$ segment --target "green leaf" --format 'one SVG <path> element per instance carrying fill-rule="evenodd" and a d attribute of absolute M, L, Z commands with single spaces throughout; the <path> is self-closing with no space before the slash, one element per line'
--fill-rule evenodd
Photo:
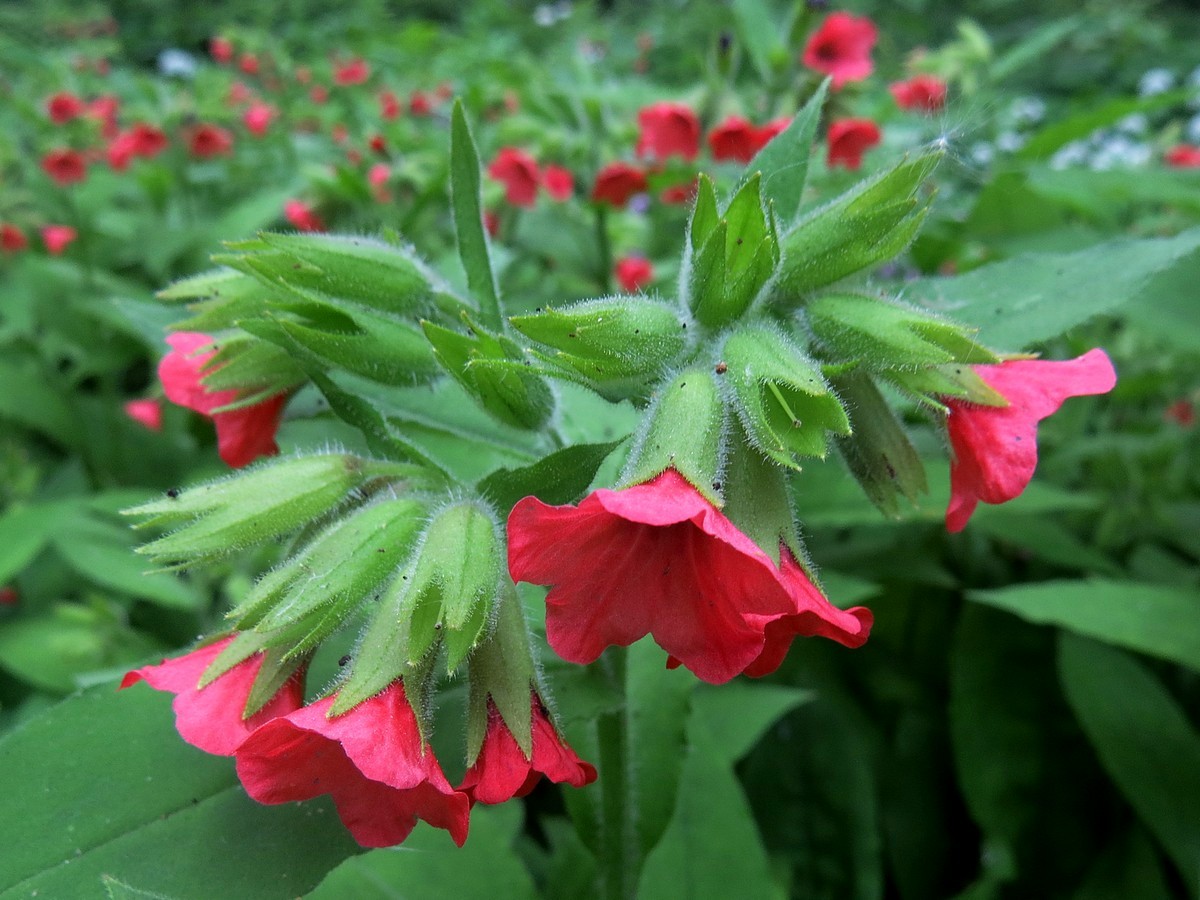
<path fill-rule="evenodd" d="M 39 374 L 30 371 L 6 360 L 0 360 L 0 420 L 7 419 L 37 431 L 68 447 L 76 446 L 79 438 L 77 421 L 69 403 Z"/>
<path fill-rule="evenodd" d="M 182 900 L 209 900 L 213 897 L 295 898 L 317 883 L 326 871 L 358 850 L 326 801 L 274 807 L 257 806 L 236 785 L 232 761 L 206 755 L 182 742 L 171 727 L 170 696 L 141 687 L 117 694 L 111 682 L 65 701 L 0 739 L 0 771 L 22 774 L 5 785 L 5 815 L 0 818 L 0 899 L 15 900 L 31 897 L 105 898 L 102 875 Z"/>
<path fill-rule="evenodd" d="M 1115 123 L 1132 114 L 1148 112 L 1184 104 L 1190 100 L 1193 92 L 1189 89 L 1181 89 L 1141 98 L 1119 98 L 1096 105 L 1085 105 L 1082 112 L 1066 118 L 1053 121 L 1032 137 L 1017 154 L 1017 158 L 1031 160 L 1048 158 L 1057 150 L 1073 140 L 1086 137 L 1096 130 Z"/>
<path fill-rule="evenodd" d="M 1083 635 L 1200 669 L 1200 589 L 1094 579 L 1083 581 L 1058 581 L 1017 585 L 989 591 L 970 591 L 967 596 L 972 600 L 1009 611 L 1035 624 L 1053 624 Z"/>
<path fill-rule="evenodd" d="M 1189 893 L 1200 887 L 1200 819 L 1195 815 L 1200 798 L 1200 738 L 1175 700 L 1143 665 L 1127 654 L 1106 645 L 1065 634 L 1060 637 L 1059 672 L 1069 702 L 1109 775 L 1176 865 Z"/>
<path fill-rule="evenodd" d="M 784 131 L 777 135 L 755 156 L 746 169 L 747 176 L 759 171 L 762 176 L 761 190 L 765 203 L 773 206 L 781 224 L 781 230 L 786 231 L 795 220 L 800 207 L 807 176 L 812 146 L 830 81 L 826 79 L 820 86 Z"/>
<path fill-rule="evenodd" d="M 487 240 L 482 217 L 480 164 L 477 149 L 464 113 L 461 101 L 457 99 L 452 110 L 450 161 L 450 189 L 452 208 L 460 258 L 466 272 L 469 288 L 480 304 L 480 316 L 484 325 L 498 331 L 502 326 L 498 291 L 489 255 Z"/>
<path fill-rule="evenodd" d="M 71 504 L 56 502 L 8 510 L 0 519 L 0 583 L 5 583 L 32 561 L 47 543 L 56 525 L 63 517 L 72 514 Z"/>
<path fill-rule="evenodd" d="M 733 0 L 732 10 L 739 35 L 752 63 L 765 83 L 770 83 L 773 75 L 772 59 L 781 56 L 786 57 L 787 50 L 781 39 L 782 32 L 776 23 L 772 21 L 768 4 L 763 0 Z"/>
<path fill-rule="evenodd" d="M 579 499 L 590 484 L 601 464 L 622 441 L 614 441 L 600 444 L 576 444 L 551 453 L 532 465 L 516 469 L 501 468 L 493 472 L 478 483 L 477 490 L 491 501 L 504 514 L 524 496 L 535 496 L 549 505 L 567 504 Z"/>
<path fill-rule="evenodd" d="M 1000 349 L 1017 350 L 1057 336 L 1099 314 L 1112 312 L 1126 305 L 1132 311 L 1174 299 L 1174 285 L 1158 278 L 1179 265 L 1191 264 L 1190 255 L 1200 247 L 1200 229 L 1192 229 L 1170 238 L 1119 238 L 1084 250 L 1067 253 L 1025 254 L 950 278 L 927 278 L 907 285 L 905 299 L 977 326 L 981 342 Z"/>

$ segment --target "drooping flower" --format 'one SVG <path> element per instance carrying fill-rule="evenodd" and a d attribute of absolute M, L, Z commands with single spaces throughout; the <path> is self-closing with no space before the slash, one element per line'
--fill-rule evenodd
<path fill-rule="evenodd" d="M 58 184 L 63 186 L 84 181 L 87 174 L 86 162 L 81 153 L 69 148 L 56 148 L 45 154 L 41 161 L 41 166 L 48 176 Z"/>
<path fill-rule="evenodd" d="M 363 58 L 355 58 L 346 62 L 338 64 L 334 70 L 334 83 L 340 86 L 351 86 L 364 83 L 370 76 L 370 67 Z"/>
<path fill-rule="evenodd" d="M 105 151 L 110 167 L 117 171 L 124 171 L 134 157 L 151 158 L 161 152 L 167 145 L 167 139 L 164 133 L 155 127 L 146 123 L 137 122 L 129 129 L 118 134 L 110 141 Z"/>
<path fill-rule="evenodd" d="M 213 755 L 232 755 L 251 733 L 262 724 L 300 708 L 304 698 L 303 669 L 297 671 L 260 710 L 248 718 L 243 715 L 251 689 L 262 665 L 263 655 L 258 653 L 240 662 L 201 689 L 199 684 L 201 677 L 215 659 L 234 639 L 229 637 L 176 658 L 128 672 L 119 686 L 123 689 L 143 680 L 154 689 L 177 694 L 173 703 L 178 733 L 186 742 Z"/>
<path fill-rule="evenodd" d="M 553 200 L 561 202 L 570 199 L 574 191 L 574 178 L 572 172 L 565 167 L 554 165 L 547 165 L 542 172 L 542 182 L 547 192 Z"/>
<path fill-rule="evenodd" d="M 187 133 L 187 137 L 189 153 L 194 157 L 204 159 L 231 154 L 233 147 L 233 135 L 227 130 L 212 123 L 200 123 L 191 127 Z"/>
<path fill-rule="evenodd" d="M 863 153 L 880 142 L 881 134 L 879 127 L 871 119 L 852 118 L 834 121 L 830 124 L 827 137 L 828 143 L 828 165 L 832 168 L 839 165 L 851 170 L 860 169 Z"/>
<path fill-rule="evenodd" d="M 868 17 L 857 17 L 841 11 L 830 14 L 807 40 L 802 56 L 802 63 L 808 67 L 831 77 L 833 90 L 838 90 L 847 83 L 866 79 L 873 71 L 871 53 L 878 36 L 875 24 Z"/>
<path fill-rule="evenodd" d="M 729 116 L 710 131 L 707 140 L 714 159 L 718 161 L 732 160 L 744 163 L 749 163 L 760 148 L 757 130 L 748 120 L 738 116 Z"/>
<path fill-rule="evenodd" d="M 249 105 L 243 114 L 243 122 L 249 132 L 256 136 L 262 136 L 266 134 L 277 113 L 276 109 L 269 104 L 257 101 Z"/>
<path fill-rule="evenodd" d="M 50 96 L 45 102 L 46 111 L 51 121 L 57 124 L 64 124 L 83 115 L 87 108 L 83 100 L 76 95 L 66 91 L 60 91 Z"/>
<path fill-rule="evenodd" d="M 129 400 L 123 405 L 123 410 L 129 418 L 150 430 L 157 432 L 162 430 L 162 407 L 160 401 L 152 398 Z"/>
<path fill-rule="evenodd" d="M 647 187 L 647 180 L 644 171 L 638 167 L 624 162 L 614 162 L 606 165 L 598 172 L 591 195 L 593 201 L 608 203 L 618 208 L 623 208 L 632 196 L 645 191 Z"/>
<path fill-rule="evenodd" d="M 535 692 L 531 697 L 532 707 L 532 755 L 527 758 L 492 700 L 488 700 L 488 722 L 486 735 L 478 757 L 466 773 L 459 788 L 475 802 L 496 804 L 527 795 L 544 776 L 554 783 L 567 783 L 578 788 L 593 782 L 597 776 L 595 768 L 578 757 L 557 731 Z"/>
<path fill-rule="evenodd" d="M 322 219 L 310 205 L 302 200 L 296 199 L 290 199 L 284 203 L 284 216 L 297 230 L 307 232 L 317 232 L 324 231 L 325 225 Z"/>
<path fill-rule="evenodd" d="M 795 612 L 795 604 L 779 579 L 774 562 L 675 470 L 669 469 L 652 480 L 620 491 L 599 489 L 575 506 L 549 506 L 530 496 L 515 504 L 508 521 L 509 571 L 514 580 L 548 585 L 546 627 L 549 644 L 563 659 L 580 664 L 593 662 L 608 645 L 626 646 L 648 634 L 671 655 L 706 682 L 725 683 L 750 665 L 764 651 L 764 622 Z"/>
<path fill-rule="evenodd" d="M 77 230 L 73 226 L 52 224 L 44 226 L 40 229 L 42 239 L 48 253 L 55 256 L 61 255 L 65 250 L 78 236 Z"/>
<path fill-rule="evenodd" d="M 628 293 L 635 293 L 653 280 L 654 274 L 653 267 L 649 260 L 640 256 L 627 256 L 619 259 L 615 265 L 615 275 L 622 290 Z"/>
<path fill-rule="evenodd" d="M 1200 147 L 1185 144 L 1181 144 L 1168 149 L 1164 155 L 1164 162 L 1169 166 L 1179 168 L 1195 168 L 1200 167 Z"/>
<path fill-rule="evenodd" d="M 933 75 L 919 74 L 905 81 L 895 82 L 889 85 L 889 90 L 900 108 L 906 110 L 915 110 L 925 112 L 935 112 L 944 108 L 948 89 L 945 81 Z"/>
<path fill-rule="evenodd" d="M 24 232 L 18 227 L 10 223 L 2 223 L 0 227 L 0 249 L 7 253 L 15 253 L 25 250 L 28 246 L 28 240 Z"/>
<path fill-rule="evenodd" d="M 203 386 L 204 365 L 215 355 L 215 349 L 200 352 L 214 343 L 210 336 L 195 332 L 174 332 L 165 339 L 172 349 L 159 364 L 158 374 L 166 396 L 172 402 L 212 418 L 217 432 L 218 454 L 231 467 L 245 466 L 260 456 L 278 454 L 275 436 L 287 397 L 283 392 L 256 404 L 229 411 L 213 412 L 218 408 L 234 402 L 238 396 L 235 390 L 210 391 Z"/>
<path fill-rule="evenodd" d="M 700 123 L 694 111 L 685 104 L 673 102 L 659 102 L 641 109 L 638 114 L 639 136 L 636 147 L 637 155 L 663 161 L 672 156 L 679 156 L 688 161 L 694 160 L 699 150 L 701 132 Z"/>
<path fill-rule="evenodd" d="M 343 823 L 363 847 L 384 847 L 402 843 L 420 819 L 448 831 L 460 847 L 467 838 L 470 803 L 467 794 L 451 788 L 430 747 L 422 741 L 415 715 L 399 680 L 379 694 L 332 719 L 326 715 L 336 696 L 330 696 L 261 725 L 237 750 L 237 773 L 248 794 L 260 803 L 277 804 L 306 800 L 329 793 Z"/>
<path fill-rule="evenodd" d="M 513 147 L 504 147 L 499 150 L 495 159 L 488 165 L 487 172 L 488 176 L 505 185 L 505 199 L 514 206 L 530 207 L 534 205 L 541 180 L 538 164 L 530 154 L 521 149 Z"/>
<path fill-rule="evenodd" d="M 946 514 L 947 531 L 962 531 L 978 503 L 1001 504 L 1019 496 L 1032 479 L 1037 463 L 1037 422 L 1055 412 L 1068 397 L 1107 393 L 1116 385 L 1116 373 L 1106 352 L 1096 348 L 1076 359 L 1063 361 L 1009 360 L 997 364 L 972 366 L 977 374 L 1009 403 L 1005 407 L 984 406 L 953 398 L 943 398 L 949 410 L 947 429 L 953 455 L 950 471 L 951 497 Z"/>

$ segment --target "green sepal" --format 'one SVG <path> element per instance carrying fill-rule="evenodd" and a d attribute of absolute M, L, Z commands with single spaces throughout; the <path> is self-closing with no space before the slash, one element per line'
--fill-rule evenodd
<path fill-rule="evenodd" d="M 723 456 L 726 415 L 720 389 L 711 370 L 690 367 L 660 387 L 643 422 L 628 461 L 619 481 L 622 487 L 648 482 L 671 467 L 677 471 L 715 506 L 722 504 L 719 485 Z"/>
<path fill-rule="evenodd" d="M 845 435 L 851 429 L 846 410 L 830 388 L 817 364 L 804 355 L 790 340 L 772 328 L 764 326 L 745 326 L 727 336 L 722 352 L 727 378 L 733 390 L 737 415 L 753 445 L 779 465 L 799 469 L 795 456 L 825 457 L 827 450 L 827 431 Z"/>
<path fill-rule="evenodd" d="M 473 655 L 470 662 L 466 751 L 467 767 L 473 765 L 479 755 L 487 730 L 489 696 L 526 758 L 530 758 L 532 753 L 532 693 L 535 689 L 536 675 L 531 649 L 529 632 L 518 596 L 511 581 L 504 577 L 501 589 L 494 629 Z"/>
<path fill-rule="evenodd" d="M 122 511 L 123 515 L 148 517 L 135 527 L 174 528 L 171 532 L 136 549 L 160 563 L 171 563 L 178 566 L 213 560 L 276 539 L 320 519 L 339 505 L 353 489 L 371 478 L 385 477 L 412 482 L 424 481 L 425 475 L 419 467 L 390 463 L 377 463 L 346 454 L 322 454 L 272 460 L 207 483 Z"/>
<path fill-rule="evenodd" d="M 688 228 L 689 242 L 694 252 L 706 243 L 713 230 L 717 227 L 719 220 L 718 205 L 714 183 L 708 175 L 701 173 L 697 178 L 696 195 Z"/>
<path fill-rule="evenodd" d="M 800 302 L 811 292 L 895 256 L 908 246 L 920 228 L 932 200 L 932 194 L 918 200 L 918 190 L 942 157 L 942 151 L 934 151 L 900 163 L 889 171 L 861 183 L 828 204 L 813 211 L 781 238 L 783 258 L 775 294 L 782 303 L 792 304 Z"/>
<path fill-rule="evenodd" d="M 201 675 L 196 687 L 201 690 L 243 661 L 264 649 L 267 644 L 263 636 L 252 632 L 240 632 L 235 634 L 230 642 L 209 665 Z M 222 635 L 216 635 L 203 643 L 207 644 L 220 639 Z"/>
<path fill-rule="evenodd" d="M 290 652 L 291 648 L 273 646 L 266 649 L 262 664 L 249 693 L 242 714 L 243 720 L 248 719 L 261 710 L 297 672 L 309 662 L 307 653 L 297 655 Z"/>
<path fill-rule="evenodd" d="M 510 322 L 518 332 L 557 351 L 544 357 L 550 364 L 570 369 L 579 374 L 605 398 L 615 401 L 631 397 L 642 397 L 686 347 L 686 330 L 676 311 L 666 304 L 640 298 L 621 297 L 587 301 L 560 309 L 547 307 L 533 314 L 511 317 Z"/>
<path fill-rule="evenodd" d="M 722 511 L 740 530 L 749 537 L 778 565 L 781 542 L 790 547 L 797 558 L 801 558 L 799 543 L 787 480 L 787 472 L 750 443 L 744 433 L 735 433 L 731 441 L 723 486 L 725 505 Z"/>
<path fill-rule="evenodd" d="M 239 394 L 235 401 L 216 408 L 213 412 L 223 412 L 255 404 L 268 397 L 290 390 L 305 380 L 303 370 L 279 347 L 263 341 L 243 330 L 222 333 L 211 346 L 216 352 L 204 365 L 202 379 L 203 387 L 210 392 L 234 390 Z"/>
<path fill-rule="evenodd" d="M 928 488 L 923 464 L 902 426 L 867 372 L 859 368 L 831 376 L 830 382 L 851 411 L 852 435 L 836 439 L 836 443 L 850 470 L 868 497 L 884 514 L 894 517 L 899 515 L 898 497 L 903 496 L 914 503 Z"/>
<path fill-rule="evenodd" d="M 228 614 L 240 629 L 252 628 L 262 632 L 319 624 L 330 617 L 341 621 L 380 586 L 409 553 L 427 506 L 419 500 L 388 498 L 363 506 L 322 529 L 303 549 L 275 569 L 265 574 L 237 607 Z"/>
<path fill-rule="evenodd" d="M 814 336 L 837 360 L 858 361 L 873 370 L 906 369 L 936 366 L 948 363 L 995 363 L 999 358 L 970 337 L 972 330 L 919 310 L 877 298 L 850 294 L 830 294 L 811 299 L 803 309 Z"/>
<path fill-rule="evenodd" d="M 950 364 L 912 371 L 906 370 L 892 370 L 882 373 L 885 378 L 933 408 L 944 413 L 947 409 L 941 398 L 951 397 L 986 406 L 1004 407 L 1008 405 L 1007 399 L 988 385 L 969 365 Z"/>
<path fill-rule="evenodd" d="M 191 317 L 171 324 L 171 329 L 211 333 L 234 327 L 240 319 L 258 314 L 264 303 L 264 288 L 258 279 L 230 268 L 220 267 L 176 282 L 156 295 L 159 299 L 169 302 L 190 301 L 188 307 Z"/>
<path fill-rule="evenodd" d="M 527 359 L 518 345 L 506 336 L 492 333 L 474 322 L 464 313 L 463 320 L 470 334 L 463 334 L 430 322 L 422 322 L 422 326 L 438 360 L 449 374 L 473 396 L 487 412 L 500 421 L 518 428 L 533 430 L 543 426 L 553 411 L 555 398 L 541 377 L 513 366 L 487 366 L 487 362 L 508 362 L 523 365 Z"/>

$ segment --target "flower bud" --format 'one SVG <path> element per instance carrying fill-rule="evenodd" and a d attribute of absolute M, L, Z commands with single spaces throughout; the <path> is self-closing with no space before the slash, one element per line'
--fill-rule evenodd
<path fill-rule="evenodd" d="M 846 412 L 838 398 L 832 393 L 819 368 L 784 336 L 767 326 L 741 327 L 728 336 L 723 349 L 723 357 L 736 400 L 735 409 L 751 443 L 781 466 L 796 468 L 795 456 L 825 456 L 827 449 L 826 431 L 845 434 L 851 430 Z"/>
<path fill-rule="evenodd" d="M 928 210 L 930 199 L 918 200 L 917 191 L 941 158 L 942 153 L 937 151 L 904 161 L 886 173 L 861 183 L 827 205 L 816 210 L 802 220 L 782 238 L 783 259 L 776 291 L 784 303 L 800 302 L 806 294 L 897 255 L 913 240 Z"/>
<path fill-rule="evenodd" d="M 686 345 L 684 325 L 675 311 L 665 304 L 641 298 L 616 298 L 583 302 L 563 309 L 544 308 L 535 314 L 513 317 L 510 321 L 516 330 L 534 340 L 554 348 L 558 353 L 542 356 L 547 362 L 570 369 L 607 399 L 615 401 L 631 397 L 643 397 Z"/>

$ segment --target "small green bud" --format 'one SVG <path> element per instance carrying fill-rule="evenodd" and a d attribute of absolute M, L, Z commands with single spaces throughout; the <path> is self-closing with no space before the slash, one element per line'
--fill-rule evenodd
<path fill-rule="evenodd" d="M 644 419 L 620 481 L 622 487 L 650 481 L 669 468 L 674 468 L 716 506 L 722 504 L 719 489 L 726 417 L 721 393 L 712 372 L 706 369 L 689 368 L 657 390 L 652 406 Z"/>
<path fill-rule="evenodd" d="M 827 431 L 844 434 L 851 430 L 846 411 L 821 374 L 820 368 L 779 332 L 763 325 L 738 328 L 726 340 L 723 350 L 728 379 L 733 389 L 738 417 L 755 447 L 780 465 L 798 469 L 795 456 L 824 457 L 827 451 Z"/>
<path fill-rule="evenodd" d="M 649 388 L 686 346 L 685 328 L 676 312 L 665 304 L 645 299 L 618 298 L 587 301 L 561 309 L 546 308 L 534 314 L 514 317 L 510 320 L 515 329 L 531 339 L 554 348 L 559 352 L 542 357 L 549 363 L 569 369 L 608 400 L 616 401 L 631 397 L 644 397 Z"/>
<path fill-rule="evenodd" d="M 471 334 L 463 334 L 429 322 L 422 323 L 426 337 L 433 346 L 435 355 L 446 371 L 470 393 L 488 413 L 503 423 L 524 429 L 538 429 L 547 421 L 554 408 L 554 398 L 545 382 L 538 375 L 526 370 L 528 362 L 519 346 L 506 336 L 493 334 L 470 320 L 465 313 L 462 318 Z"/>
<path fill-rule="evenodd" d="M 814 335 L 838 361 L 860 361 L 873 370 L 935 366 L 947 363 L 991 363 L 999 361 L 995 355 L 971 339 L 968 329 L 919 310 L 867 296 L 846 294 L 832 294 L 815 298 L 805 305 L 804 312 Z"/>
<path fill-rule="evenodd" d="M 915 503 L 920 495 L 928 490 L 923 464 L 901 425 L 868 373 L 858 368 L 831 377 L 830 381 L 851 410 L 852 435 L 837 439 L 836 443 L 850 470 L 873 503 L 887 515 L 895 517 L 899 514 L 898 498 L 902 495 Z"/>
<path fill-rule="evenodd" d="M 814 211 L 782 237 L 783 260 L 775 294 L 785 303 L 798 303 L 810 292 L 898 255 L 913 240 L 924 219 L 932 198 L 918 200 L 917 191 L 941 158 L 943 152 L 937 151 L 904 161 L 889 171 L 861 183 L 830 203 Z"/>

